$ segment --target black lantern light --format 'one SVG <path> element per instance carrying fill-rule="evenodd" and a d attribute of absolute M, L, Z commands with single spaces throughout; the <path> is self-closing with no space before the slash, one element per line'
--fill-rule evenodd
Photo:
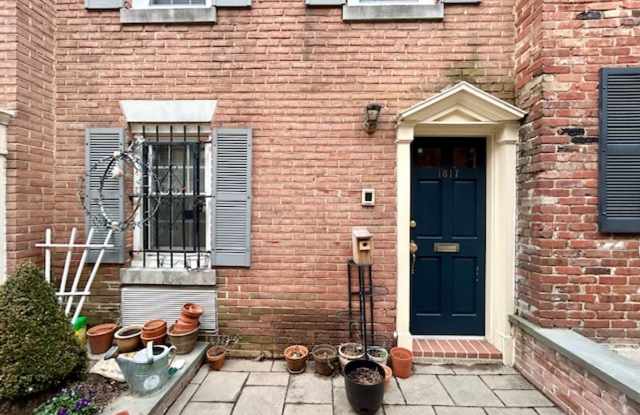
<path fill-rule="evenodd" d="M 369 103 L 366 107 L 364 122 L 364 127 L 368 134 L 372 134 L 377 129 L 378 121 L 382 107 L 382 105 L 378 103 Z"/>

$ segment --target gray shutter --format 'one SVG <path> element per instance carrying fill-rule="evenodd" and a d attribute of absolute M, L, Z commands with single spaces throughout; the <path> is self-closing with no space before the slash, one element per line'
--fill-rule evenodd
<path fill-rule="evenodd" d="M 85 0 L 85 8 L 92 10 L 108 10 L 119 9 L 123 7 L 123 0 Z"/>
<path fill-rule="evenodd" d="M 599 118 L 600 126 L 599 149 L 599 226 L 601 232 L 610 232 L 623 233 L 640 232 L 640 68 L 607 68 L 600 71 L 600 99 Z"/>
<path fill-rule="evenodd" d="M 86 229 L 94 228 L 92 243 L 103 243 L 109 230 L 108 226 L 100 222 L 101 214 L 98 202 L 98 193 L 103 171 L 99 168 L 89 173 L 93 166 L 98 162 L 112 155 L 116 151 L 122 151 L 124 143 L 124 130 L 119 128 L 88 128 L 85 135 L 85 169 L 86 173 L 85 190 L 89 198 L 88 204 L 90 213 L 86 215 Z M 113 179 L 109 178 L 103 186 L 103 204 L 109 218 L 116 220 L 123 220 L 123 212 L 124 185 L 122 177 Z M 113 233 L 110 243 L 115 247 L 105 251 L 102 262 L 107 263 L 124 263 L 124 239 L 121 232 L 117 231 Z M 100 250 L 90 250 L 88 258 L 88 262 L 95 262 Z M 100 166 L 107 167 L 107 163 L 102 162 Z"/>
<path fill-rule="evenodd" d="M 215 142 L 213 148 L 213 187 L 212 252 L 212 264 L 219 266 L 241 266 L 248 267 L 250 263 L 251 199 L 252 130 L 247 128 L 221 128 L 216 131 Z"/>

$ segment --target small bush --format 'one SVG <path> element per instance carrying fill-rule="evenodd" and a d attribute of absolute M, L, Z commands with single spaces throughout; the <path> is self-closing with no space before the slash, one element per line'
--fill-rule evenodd
<path fill-rule="evenodd" d="M 15 274 L 9 277 L 5 285 L 0 288 L 0 398 L 14 399 L 40 392 L 60 384 L 71 375 L 83 372 L 86 366 L 86 353 L 80 346 L 74 337 L 71 325 L 58 303 L 53 289 L 44 279 L 40 272 L 33 264 L 28 263 L 19 267 Z"/>
<path fill-rule="evenodd" d="M 65 389 L 39 407 L 34 411 L 34 415 L 93 415 L 99 413 L 99 408 L 94 404 L 93 400 L 95 393 L 87 391 L 80 387 L 72 389 Z"/>

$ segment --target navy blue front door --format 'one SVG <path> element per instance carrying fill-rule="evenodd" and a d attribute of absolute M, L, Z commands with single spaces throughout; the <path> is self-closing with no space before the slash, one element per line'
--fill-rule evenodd
<path fill-rule="evenodd" d="M 484 335 L 485 271 L 485 141 L 480 139 L 424 139 L 416 138 L 412 145 L 411 234 L 412 245 L 411 272 L 411 334 L 436 335 Z"/>

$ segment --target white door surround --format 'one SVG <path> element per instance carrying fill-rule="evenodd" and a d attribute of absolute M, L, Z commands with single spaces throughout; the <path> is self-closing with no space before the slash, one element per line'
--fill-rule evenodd
<path fill-rule="evenodd" d="M 506 364 L 513 364 L 513 345 L 508 317 L 515 309 L 515 291 L 516 179 L 516 168 L 518 133 L 520 122 L 526 113 L 514 106 L 493 96 L 466 82 L 461 82 L 399 114 L 397 128 L 396 184 L 397 198 L 397 285 L 396 328 L 399 346 L 412 349 L 412 336 L 410 332 L 410 258 L 411 146 L 414 139 L 474 137 L 485 140 L 487 148 L 486 195 L 486 263 L 485 338 L 500 351 Z"/>

